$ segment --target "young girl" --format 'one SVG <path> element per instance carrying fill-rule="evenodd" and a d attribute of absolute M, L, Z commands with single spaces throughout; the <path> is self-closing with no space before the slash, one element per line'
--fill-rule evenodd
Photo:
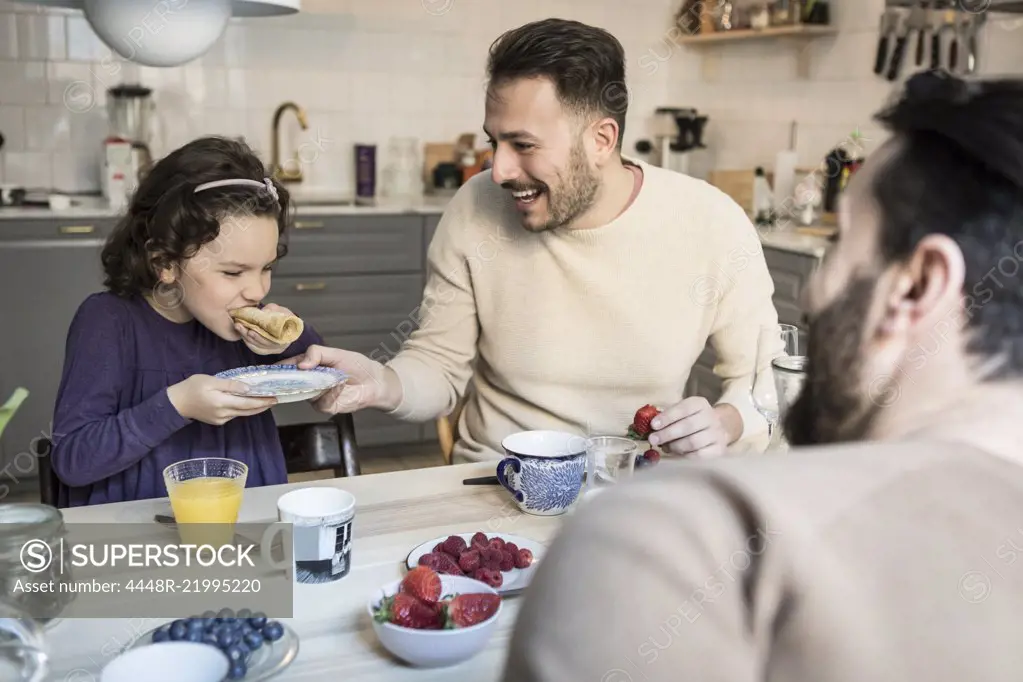
<path fill-rule="evenodd" d="M 239 395 L 245 385 L 212 376 L 226 369 L 274 362 L 299 354 L 323 339 L 307 325 L 293 345 L 276 347 L 232 320 L 230 310 L 260 304 L 269 291 L 272 265 L 287 252 L 282 240 L 288 221 L 289 193 L 266 175 L 263 165 L 246 145 L 221 138 L 202 138 L 183 146 L 159 161 L 141 183 L 127 212 L 103 248 L 102 259 L 107 291 L 89 296 L 78 309 L 69 329 L 63 374 L 55 407 L 52 466 L 60 481 L 59 508 L 167 496 L 162 471 L 171 463 L 197 457 L 229 457 L 249 465 L 247 487 L 287 483 L 284 458 L 272 413 L 274 399 Z M 286 310 L 269 304 L 267 310 Z"/>

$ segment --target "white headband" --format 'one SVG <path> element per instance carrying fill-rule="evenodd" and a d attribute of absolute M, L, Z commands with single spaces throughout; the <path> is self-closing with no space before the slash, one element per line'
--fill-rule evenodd
<path fill-rule="evenodd" d="M 198 193 L 203 190 L 222 186 L 241 185 L 248 185 L 266 189 L 273 197 L 275 201 L 279 202 L 279 198 L 277 190 L 272 181 L 268 178 L 264 178 L 263 182 L 246 179 L 231 179 L 215 181 L 202 184 L 195 188 L 194 193 Z"/>

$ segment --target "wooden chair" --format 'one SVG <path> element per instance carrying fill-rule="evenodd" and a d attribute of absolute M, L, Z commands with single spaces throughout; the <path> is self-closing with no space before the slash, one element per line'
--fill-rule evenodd
<path fill-rule="evenodd" d="M 436 421 L 437 432 L 445 464 L 451 465 L 452 461 L 454 444 L 458 441 L 458 420 L 466 402 L 466 398 L 464 395 L 456 404 L 455 409 L 449 415 L 438 417 Z"/>
<path fill-rule="evenodd" d="M 288 474 L 331 470 L 336 477 L 356 476 L 361 474 L 353 416 L 349 414 L 334 415 L 328 422 L 280 426 L 278 430 L 285 456 L 286 467 Z M 49 439 L 39 438 L 36 444 L 41 503 L 57 507 L 59 480 L 53 471 L 50 458 L 53 445 Z"/>

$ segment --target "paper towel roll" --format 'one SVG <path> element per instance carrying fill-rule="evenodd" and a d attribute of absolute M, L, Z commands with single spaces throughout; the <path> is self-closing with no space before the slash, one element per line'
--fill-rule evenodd
<path fill-rule="evenodd" d="M 777 210 L 784 212 L 792 207 L 792 198 L 795 186 L 798 157 L 796 151 L 782 151 L 777 154 L 774 171 L 774 204 Z"/>

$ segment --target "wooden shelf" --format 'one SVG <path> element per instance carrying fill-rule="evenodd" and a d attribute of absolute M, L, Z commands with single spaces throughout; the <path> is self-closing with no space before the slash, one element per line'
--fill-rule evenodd
<path fill-rule="evenodd" d="M 742 41 L 762 40 L 780 38 L 810 38 L 837 34 L 837 28 L 829 25 L 800 24 L 791 26 L 772 27 L 764 29 L 747 29 L 694 34 L 679 39 L 679 43 L 696 46 L 706 44 Z"/>

